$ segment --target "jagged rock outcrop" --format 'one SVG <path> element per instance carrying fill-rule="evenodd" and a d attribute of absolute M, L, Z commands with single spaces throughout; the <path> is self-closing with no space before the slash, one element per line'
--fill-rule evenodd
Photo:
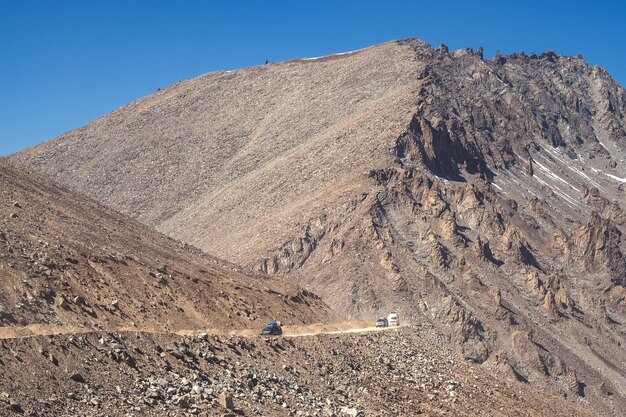
<path fill-rule="evenodd" d="M 571 240 L 572 244 L 575 249 L 574 256 L 580 260 L 579 263 L 585 272 L 595 273 L 602 271 L 609 276 L 610 280 L 617 285 L 626 286 L 626 258 L 620 248 L 622 241 L 622 233 L 611 220 L 600 217 L 598 213 L 593 211 L 587 224 L 581 226 L 573 232 Z"/>

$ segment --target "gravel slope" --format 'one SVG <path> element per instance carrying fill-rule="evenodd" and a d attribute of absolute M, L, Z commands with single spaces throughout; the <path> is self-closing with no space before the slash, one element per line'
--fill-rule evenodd
<path fill-rule="evenodd" d="M 75 415 L 223 416 L 232 414 L 221 404 L 220 397 L 225 392 L 232 394 L 235 413 L 247 416 L 309 416 L 320 415 L 353 416 L 444 416 L 593 416 L 583 402 L 576 405 L 519 383 L 510 383 L 496 379 L 480 367 L 471 365 L 459 358 L 450 350 L 444 337 L 434 333 L 432 328 L 407 327 L 381 332 L 284 338 L 246 338 L 202 335 L 186 337 L 135 333 L 93 333 L 71 336 L 38 337 L 0 341 L 0 414 L 15 415 L 21 410 L 26 415 L 54 416 Z M 22 372 L 24 362 L 40 370 L 36 377 Z"/>

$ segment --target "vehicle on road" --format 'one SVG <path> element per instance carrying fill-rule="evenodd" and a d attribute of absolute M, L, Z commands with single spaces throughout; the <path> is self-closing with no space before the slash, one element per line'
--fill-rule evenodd
<path fill-rule="evenodd" d="M 265 328 L 261 331 L 261 335 L 265 335 L 268 336 L 273 335 L 275 336 L 282 335 L 282 329 L 281 324 L 280 322 L 276 322 L 272 321 L 274 322 L 269 322 Z"/>
<path fill-rule="evenodd" d="M 400 325 L 399 318 L 398 314 L 395 312 L 391 312 L 388 317 L 388 325 L 391 326 L 398 326 Z"/>
<path fill-rule="evenodd" d="M 376 327 L 388 327 L 389 324 L 387 319 L 385 318 L 379 318 L 376 322 Z"/>

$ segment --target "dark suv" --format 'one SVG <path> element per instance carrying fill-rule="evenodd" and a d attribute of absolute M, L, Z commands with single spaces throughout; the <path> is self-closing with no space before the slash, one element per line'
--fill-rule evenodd
<path fill-rule="evenodd" d="M 267 324 L 267 326 L 261 331 L 261 335 L 282 335 L 282 329 L 280 325 L 275 322 L 271 322 Z"/>

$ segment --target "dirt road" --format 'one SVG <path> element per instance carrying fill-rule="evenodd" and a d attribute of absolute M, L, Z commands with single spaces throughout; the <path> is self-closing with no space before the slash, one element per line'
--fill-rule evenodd
<path fill-rule="evenodd" d="M 356 326 L 350 326 L 350 324 L 355 322 L 347 322 L 345 327 L 338 329 L 332 329 L 332 326 L 324 326 L 321 328 L 317 328 L 314 326 L 304 326 L 292 328 L 288 327 L 284 327 L 284 337 L 295 337 L 312 336 L 322 334 L 330 334 L 353 333 L 371 332 L 393 330 L 407 326 L 406 324 L 400 326 L 386 327 L 364 326 L 366 327 Z"/>
<path fill-rule="evenodd" d="M 239 329 L 228 331 L 221 329 L 210 328 L 173 330 L 169 331 L 162 329 L 129 327 L 97 329 L 77 326 L 54 326 L 42 324 L 32 324 L 25 326 L 12 326 L 0 327 L 0 339 L 10 339 L 63 334 L 83 334 L 97 331 L 112 332 L 132 332 L 143 333 L 176 334 L 183 336 L 205 333 L 212 335 L 223 335 L 250 337 L 259 335 L 261 328 Z M 318 323 L 306 326 L 283 326 L 283 337 L 296 337 L 313 336 L 321 334 L 353 333 L 383 331 L 396 329 L 407 325 L 379 328 L 372 326 L 372 321 L 345 321 L 347 322 L 326 324 Z"/>

